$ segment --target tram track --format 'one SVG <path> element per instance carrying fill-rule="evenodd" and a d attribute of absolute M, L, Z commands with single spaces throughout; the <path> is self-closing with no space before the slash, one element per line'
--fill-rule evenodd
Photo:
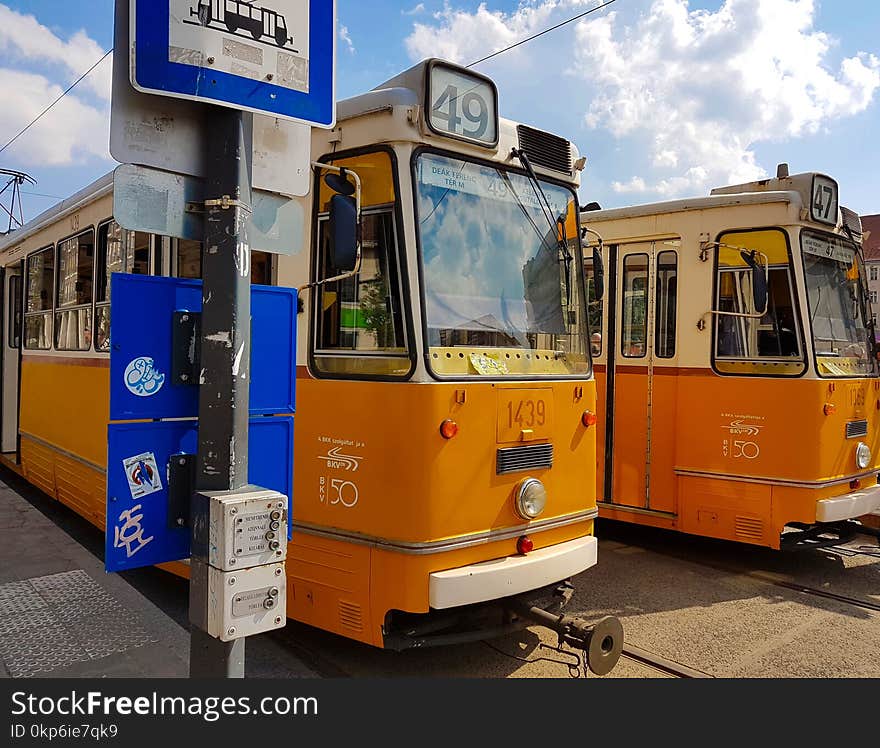
<path fill-rule="evenodd" d="M 803 594 L 835 601 L 846 604 L 850 606 L 875 612 L 880 612 L 880 603 L 840 594 L 798 583 L 778 579 L 771 573 L 752 571 L 741 571 L 744 575 L 778 587 L 795 591 Z"/>
<path fill-rule="evenodd" d="M 642 539 L 631 544 L 665 557 L 696 564 L 719 571 L 751 578 L 766 584 L 813 597 L 840 603 L 858 609 L 880 614 L 880 602 L 838 593 L 781 577 L 781 573 L 759 570 L 721 561 L 716 559 L 707 559 L 685 550 L 679 551 L 669 548 L 667 544 L 662 545 Z M 824 549 L 842 555 L 877 555 L 861 551 L 850 551 L 846 548 L 829 547 Z"/>
<path fill-rule="evenodd" d="M 646 666 L 677 678 L 713 678 L 713 676 L 704 672 L 663 657 L 655 653 L 640 648 L 633 645 L 625 644 L 621 653 L 622 657 Z"/>

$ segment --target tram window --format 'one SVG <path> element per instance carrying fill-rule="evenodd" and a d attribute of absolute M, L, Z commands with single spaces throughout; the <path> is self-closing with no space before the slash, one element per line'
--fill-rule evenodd
<path fill-rule="evenodd" d="M 658 358 L 671 358 L 675 356 L 676 340 L 677 283 L 677 254 L 673 251 L 663 251 L 658 254 L 657 259 L 655 315 L 655 353 Z"/>
<path fill-rule="evenodd" d="M 358 174 L 362 180 L 361 267 L 357 276 L 319 286 L 313 295 L 312 331 L 313 365 L 317 373 L 342 377 L 407 377 L 412 368 L 405 323 L 406 319 L 399 262 L 398 230 L 394 208 L 397 201 L 394 163 L 388 150 L 379 150 L 351 156 L 333 158 L 332 165 L 349 168 Z M 317 278 L 330 278 L 340 273 L 330 263 L 327 213 L 332 193 L 323 180 L 316 195 L 318 225 L 315 267 Z"/>
<path fill-rule="evenodd" d="M 272 259 L 271 254 L 259 251 L 251 251 L 251 280 L 252 284 L 272 285 Z"/>
<path fill-rule="evenodd" d="M 602 329 L 603 307 L 604 299 L 596 299 L 596 282 L 593 258 L 587 258 L 584 263 L 587 288 L 587 309 L 588 327 L 590 335 L 590 348 L 592 357 L 601 356 L 603 347 L 602 342 Z"/>
<path fill-rule="evenodd" d="M 152 236 L 146 233 L 124 230 L 113 220 L 101 225 L 98 230 L 98 240 L 95 303 L 95 350 L 109 352 L 111 284 L 112 273 L 150 274 L 150 258 L 152 242 Z"/>
<path fill-rule="evenodd" d="M 202 279 L 202 244 L 196 241 L 180 239 L 177 242 L 177 277 L 191 279 Z M 256 284 L 270 285 L 272 281 L 272 268 L 271 255 L 266 252 L 251 250 L 251 283 Z"/>
<path fill-rule="evenodd" d="M 58 244 L 58 279 L 55 322 L 55 342 L 57 350 L 87 350 L 91 348 L 92 340 L 92 302 L 95 250 L 95 230 L 90 230 Z"/>
<path fill-rule="evenodd" d="M 790 255 L 785 235 L 780 229 L 723 234 L 719 240 L 715 309 L 729 314 L 716 314 L 715 350 L 716 368 L 725 373 L 760 373 L 799 374 L 804 368 L 790 266 Z M 769 262 L 767 312 L 760 318 L 751 316 L 762 310 L 755 310 L 752 286 L 752 271 L 743 258 L 742 251 L 755 249 Z M 752 362 L 768 362 L 765 368 L 756 369 Z"/>
<path fill-rule="evenodd" d="M 340 281 L 321 286 L 322 309 L 319 319 L 317 349 L 322 351 L 341 350 L 369 353 L 395 352 L 402 353 L 406 351 L 400 305 L 400 291 L 395 259 L 395 239 L 392 212 L 388 210 L 364 215 L 362 222 L 362 263 L 359 275 Z M 331 277 L 334 271 L 329 266 L 328 251 L 327 221 L 321 221 L 321 266 L 324 277 Z"/>
<path fill-rule="evenodd" d="M 625 358 L 642 358 L 646 355 L 647 335 L 647 313 L 648 287 L 647 282 L 648 254 L 631 254 L 624 257 L 623 268 L 623 308 L 621 344 L 621 353 Z"/>
<path fill-rule="evenodd" d="M 27 295 L 25 319 L 25 348 L 43 350 L 50 349 L 52 344 L 51 334 L 52 326 L 52 309 L 55 281 L 55 264 L 54 247 L 49 247 L 27 258 Z"/>
<path fill-rule="evenodd" d="M 177 242 L 177 277 L 181 278 L 196 279 L 201 279 L 202 275 L 201 259 L 202 251 L 202 246 L 200 242 L 190 240 L 180 239 Z"/>
<path fill-rule="evenodd" d="M 20 347 L 20 343 L 22 316 L 21 308 L 22 300 L 22 280 L 20 275 L 15 275 L 10 277 L 8 307 L 8 322 L 7 343 L 10 348 L 16 349 Z"/>

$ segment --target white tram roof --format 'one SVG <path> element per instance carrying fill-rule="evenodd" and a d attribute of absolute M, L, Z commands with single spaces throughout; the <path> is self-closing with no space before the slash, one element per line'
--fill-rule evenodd
<path fill-rule="evenodd" d="M 801 201 L 800 194 L 794 191 L 781 191 L 755 193 L 749 192 L 692 197 L 674 200 L 616 208 L 589 211 L 581 210 L 581 220 L 587 222 L 623 219 L 697 210 L 701 210 L 740 205 L 755 205 L 773 203 L 789 203 Z"/>
<path fill-rule="evenodd" d="M 113 186 L 113 172 L 109 172 L 101 177 L 91 184 L 51 207 L 26 223 L 22 228 L 8 232 L 0 238 L 0 252 L 17 245 L 47 226 L 52 224 L 79 210 L 84 206 L 112 192 Z"/>
<path fill-rule="evenodd" d="M 774 178 L 768 178 L 747 183 L 725 186 L 712 189 L 709 196 L 703 196 L 602 210 L 581 210 L 581 221 L 585 223 L 652 216 L 671 213 L 729 207 L 778 203 L 789 204 L 800 212 L 802 219 L 806 220 L 805 212 L 809 204 L 815 178 L 820 175 L 810 172 L 793 175 L 787 175 L 787 165 L 779 165 L 786 168 Z M 859 215 L 842 204 L 838 206 L 837 227 L 849 231 L 856 241 L 861 240 L 862 230 Z"/>

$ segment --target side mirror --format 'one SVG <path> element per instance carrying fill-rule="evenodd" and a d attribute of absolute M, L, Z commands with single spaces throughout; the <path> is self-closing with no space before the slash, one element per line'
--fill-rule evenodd
<path fill-rule="evenodd" d="M 355 198 L 341 194 L 334 194 L 330 200 L 329 217 L 329 224 L 330 260 L 335 270 L 344 273 L 352 272 L 356 268 L 357 258 L 358 236 L 357 206 Z"/>
<path fill-rule="evenodd" d="M 603 260 L 600 247 L 594 247 L 593 252 L 594 295 L 597 301 L 601 301 L 604 296 L 604 280 L 605 276 Z"/>
<path fill-rule="evenodd" d="M 742 258 L 751 269 L 753 298 L 753 302 L 756 313 L 764 314 L 766 312 L 768 303 L 768 294 L 767 275 L 766 270 L 757 259 L 757 253 L 754 251 L 750 252 L 742 251 L 740 253 Z"/>

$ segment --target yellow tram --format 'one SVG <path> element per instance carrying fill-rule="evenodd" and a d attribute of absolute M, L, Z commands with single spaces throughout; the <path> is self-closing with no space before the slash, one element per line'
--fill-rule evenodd
<path fill-rule="evenodd" d="M 600 407 L 597 486 L 601 517 L 777 548 L 814 546 L 839 542 L 861 528 L 852 520 L 879 510 L 880 392 L 871 312 L 861 251 L 861 227 L 858 215 L 838 204 L 838 185 L 830 176 L 813 173 L 790 175 L 784 163 L 775 178 L 712 190 L 709 196 L 615 209 L 582 211 L 582 226 L 595 251 L 587 260 L 591 336 Z"/>
<path fill-rule="evenodd" d="M 563 639 L 589 650 L 590 667 L 607 673 L 619 657 L 623 631 L 616 619 L 602 619 L 595 628 L 578 619 L 551 615 L 571 596 L 570 578 L 596 564 L 595 387 L 585 330 L 585 291 L 576 191 L 584 161 L 566 139 L 498 117 L 497 91 L 491 79 L 439 60 L 428 60 L 373 90 L 339 104 L 336 128 L 312 131 L 314 187 L 302 204 L 307 217 L 303 235 L 290 236 L 293 257 L 252 253 L 253 281 L 302 289 L 298 331 L 293 533 L 288 562 L 289 617 L 378 647 L 401 648 L 478 638 L 532 621 L 551 623 Z M 200 244 L 122 230 L 112 219 L 112 178 L 108 177 L 60 204 L 0 243 L 4 280 L 2 447 L 4 458 L 28 480 L 101 527 L 104 522 L 108 388 L 109 275 L 114 271 L 200 277 Z M 357 182 L 360 198 L 360 256 L 354 273 L 333 266 L 329 203 L 340 184 Z"/>

